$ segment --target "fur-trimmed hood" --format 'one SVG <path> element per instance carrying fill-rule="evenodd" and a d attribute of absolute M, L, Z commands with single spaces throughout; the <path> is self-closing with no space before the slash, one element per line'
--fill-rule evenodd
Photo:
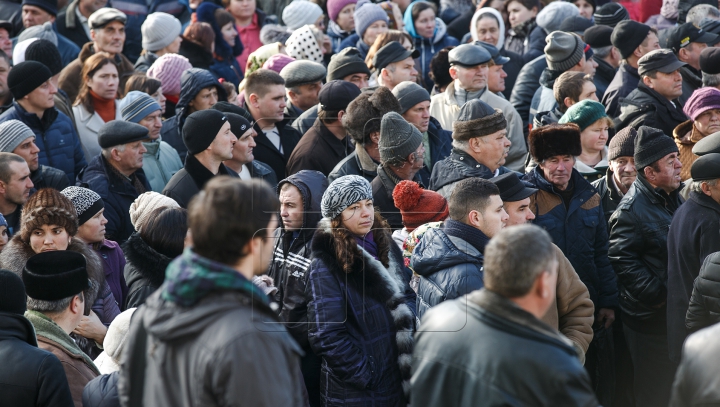
<path fill-rule="evenodd" d="M 127 262 L 127 266 L 130 270 L 126 275 L 128 287 L 135 277 L 148 279 L 153 286 L 157 287 L 161 286 L 165 278 L 165 272 L 172 259 L 158 252 L 151 247 L 142 239 L 137 232 L 132 234 L 128 240 L 121 246 Z"/>

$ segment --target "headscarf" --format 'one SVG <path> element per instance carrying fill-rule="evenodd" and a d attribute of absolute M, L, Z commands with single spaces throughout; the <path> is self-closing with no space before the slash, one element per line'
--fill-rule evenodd
<path fill-rule="evenodd" d="M 502 15 L 496 9 L 489 7 L 483 7 L 475 12 L 472 18 L 471 22 L 470 33 L 473 41 L 479 41 L 477 33 L 477 22 L 482 16 L 486 14 L 490 14 L 497 19 L 498 23 L 499 30 L 499 34 L 498 43 L 493 45 L 500 50 L 504 49 L 505 41 L 505 26 Z"/>

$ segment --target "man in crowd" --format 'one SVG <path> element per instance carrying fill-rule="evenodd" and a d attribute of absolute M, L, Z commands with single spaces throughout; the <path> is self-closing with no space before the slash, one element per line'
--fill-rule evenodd
<path fill-rule="evenodd" d="M 462 106 L 471 100 L 478 99 L 495 109 L 500 109 L 507 124 L 507 138 L 512 142 L 507 157 L 506 166 L 513 170 L 523 170 L 527 150 L 524 139 L 521 119 L 510 103 L 506 100 L 488 91 L 487 86 L 488 63 L 492 60 L 490 53 L 480 46 L 473 44 L 463 44 L 451 50 L 449 54 L 450 72 L 453 82 L 447 86 L 445 92 L 431 97 L 430 114 L 438 120 L 444 129 L 448 130 L 453 129 L 454 123 L 458 118 Z"/>
<path fill-rule="evenodd" d="M 79 138 L 72 122 L 69 118 L 54 107 L 54 94 L 58 91 L 51 81 L 52 73 L 45 65 L 35 61 L 25 61 L 13 67 L 8 79 L 8 84 L 14 96 L 13 106 L 0 116 L 0 123 L 9 120 L 16 119 L 26 124 L 36 135 L 35 143 L 39 149 L 39 164 L 56 168 L 64 172 L 71 183 L 75 180 L 76 175 L 86 166 L 86 162 Z"/>
<path fill-rule="evenodd" d="M 420 52 L 414 49 L 406 50 L 398 41 L 392 41 L 381 48 L 377 51 L 373 59 L 373 64 L 378 73 L 378 84 L 386 87 L 391 91 L 399 84 L 404 81 L 410 81 L 415 82 L 418 75 L 415 65 L 414 59 L 420 57 Z"/>
<path fill-rule="evenodd" d="M 720 48 L 714 47 L 707 47 L 700 53 L 699 64 L 702 75 L 702 87 L 713 87 L 720 90 Z"/>
<path fill-rule="evenodd" d="M 481 46 L 490 53 L 492 59 L 491 60 L 488 65 L 488 89 L 493 93 L 504 98 L 505 97 L 502 93 L 506 90 L 505 79 L 508 75 L 502 67 L 510 62 L 510 58 L 501 55 L 499 50 L 494 46 L 486 42 L 478 41 L 474 44 Z"/>
<path fill-rule="evenodd" d="M 57 48 L 51 41 L 43 39 L 38 39 L 28 45 L 25 51 L 25 61 L 37 61 L 48 67 L 52 75 L 50 81 L 55 87 L 57 91 L 54 95 L 54 101 L 56 109 L 70 118 L 76 130 L 75 116 L 72 108 L 73 104 L 65 92 L 58 87 L 59 76 L 64 66 Z"/>
<path fill-rule="evenodd" d="M 183 140 L 187 148 L 188 154 L 185 160 L 185 166 L 172 177 L 162 193 L 167 196 L 174 199 L 181 207 L 187 208 L 192 198 L 203 189 L 206 183 L 216 175 L 229 175 L 235 177 L 239 176 L 224 165 L 223 161 L 231 159 L 233 155 L 233 148 L 237 138 L 231 130 L 231 125 L 224 113 L 214 109 L 207 109 L 193 113 L 187 118 L 183 127 Z"/>
<path fill-rule="evenodd" d="M 228 173 L 232 175 L 233 170 L 241 179 L 246 180 L 257 178 L 265 180 L 270 186 L 275 187 L 277 184 L 277 177 L 271 168 L 266 164 L 254 159 L 253 149 L 256 145 L 255 138 L 257 134 L 246 116 L 229 111 L 224 111 L 224 113 L 230 125 L 230 129 L 237 139 L 232 150 L 232 158 L 222 162 L 224 166 L 229 169 Z M 216 104 L 213 109 L 222 111 L 224 110 L 218 109 Z M 237 107 L 239 111 L 244 109 Z"/>
<path fill-rule="evenodd" d="M 682 203 L 679 193 L 681 184 L 680 177 L 681 163 L 678 158 L 678 148 L 674 141 L 660 130 L 642 125 L 637 132 L 634 155 L 638 176 L 610 219 L 610 245 L 608 256 L 617 275 L 620 294 L 623 328 L 634 367 L 634 394 L 637 406 L 656 406 L 667 405 L 675 368 L 668 355 L 667 310 L 668 231 L 673 215 Z"/>
<path fill-rule="evenodd" d="M 142 142 L 148 138 L 148 129 L 140 125 L 120 120 L 114 120 L 103 124 L 98 133 L 98 141 L 102 150 L 78 176 L 77 185 L 93 190 L 101 196 L 105 207 L 104 216 L 108 221 L 106 228 L 106 238 L 123 243 L 134 231 L 129 212 L 130 207 L 137 197 L 147 191 L 151 190 L 143 170 L 143 155 L 147 151 Z"/>
<path fill-rule="evenodd" d="M 349 82 L 338 80 L 334 80 L 324 85 L 319 93 L 319 105 L 318 118 L 312 128 L 302 137 L 290 156 L 288 160 L 287 169 L 287 174 L 294 174 L 302 170 L 316 170 L 327 176 L 339 162 L 346 158 L 355 149 L 342 122 L 348 106 L 361 92 L 356 86 Z"/>
<path fill-rule="evenodd" d="M 205 405 L 215 404 L 218 399 L 239 401 L 251 405 L 286 406 L 302 406 L 307 404 L 300 364 L 301 349 L 288 333 L 270 305 L 269 298 L 250 281 L 255 276 L 265 273 L 272 257 L 274 242 L 272 235 L 277 226 L 278 198 L 262 180 L 243 181 L 226 177 L 219 177 L 210 181 L 189 208 L 188 225 L 192 232 L 190 248 L 167 269 L 165 284 L 140 307 L 133 316 L 124 351 L 128 356 L 124 358 L 119 384 L 119 396 L 131 406 L 144 403 L 179 405 L 187 397 Z M 199 386 L 197 377 L 202 377 L 205 385 Z M 151 348 L 153 356 L 147 357 Z"/>
<path fill-rule="evenodd" d="M 257 146 L 254 151 L 255 157 L 270 166 L 279 178 L 285 178 L 288 159 L 302 136 L 295 129 L 288 125 L 289 119 L 284 116 L 284 110 L 286 106 L 285 97 L 285 80 L 277 73 L 267 69 L 260 69 L 248 75 L 245 79 L 245 90 L 247 110 L 252 114 L 257 134 L 256 140 Z"/>
<path fill-rule="evenodd" d="M 59 82 L 59 87 L 64 90 L 72 101 L 76 99 L 83 80 L 82 75 L 82 70 L 85 60 L 97 52 L 106 52 L 111 55 L 117 68 L 120 81 L 118 89 L 124 89 L 127 78 L 134 73 L 134 65 L 122 54 L 124 43 L 126 38 L 125 29 L 127 18 L 126 14 L 114 8 L 101 8 L 92 14 L 88 20 L 90 31 L 91 42 L 86 43 L 82 48 L 77 58 L 64 68 L 60 75 Z"/>
<path fill-rule="evenodd" d="M 634 146 L 637 135 L 637 131 L 633 127 L 628 127 L 619 131 L 610 141 L 608 151 L 608 157 L 609 165 L 605 176 L 593 182 L 592 184 L 598 192 L 602 202 L 602 206 L 605 213 L 606 222 L 608 222 L 623 197 L 628 191 L 634 182 L 637 176 L 637 172 L 634 159 Z"/>
<path fill-rule="evenodd" d="M 448 200 L 449 217 L 445 220 L 442 228 L 431 228 L 427 230 L 413 251 L 411 262 L 414 272 L 420 276 L 417 292 L 417 317 L 421 319 L 427 310 L 444 301 L 457 298 L 483 287 L 483 254 L 490 239 L 498 233 L 506 224 L 508 216 L 504 209 L 498 188 L 494 183 L 484 179 L 475 177 L 459 181 Z"/>
<path fill-rule="evenodd" d="M 494 109 L 480 100 L 475 99 L 464 104 L 460 110 L 459 116 L 453 124 L 452 143 L 453 147 L 450 156 L 435 164 L 431 178 L 429 188 L 438 192 L 446 198 L 450 196 L 455 185 L 459 181 L 466 178 L 477 177 L 488 179 L 510 171 L 504 166 L 511 144 L 507 136 L 507 122 L 502 112 Z"/>
<path fill-rule="evenodd" d="M 597 65 L 596 71 L 593 77 L 594 83 L 597 89 L 596 97 L 601 101 L 605 92 L 617 73 L 619 67 L 622 59 L 619 49 L 612 45 L 611 37 L 613 30 L 610 26 L 597 25 L 589 28 L 585 31 L 584 40 L 592 49 L 594 54 L 593 58 Z"/>
<path fill-rule="evenodd" d="M 4 52 L 0 51 L 0 113 L 1 113 L 8 109 L 12 105 L 13 96 L 9 88 L 8 83 L 8 76 L 10 71 L 12 67 L 11 63 L 10 56 Z"/>
<path fill-rule="evenodd" d="M 589 99 L 597 101 L 596 87 L 591 76 L 582 72 L 568 71 L 559 76 L 555 81 L 553 85 L 553 94 L 557 104 L 555 108 L 549 111 L 543 112 L 538 112 L 533 121 L 533 128 L 537 128 L 545 125 L 557 123 L 570 106 L 574 105 L 582 100 Z"/>
<path fill-rule="evenodd" d="M 706 48 L 720 41 L 720 36 L 703 30 L 688 22 L 684 24 L 680 25 L 671 28 L 667 38 L 667 48 L 670 48 L 675 54 L 680 62 L 687 64 L 679 69 L 682 78 L 682 96 L 678 99 L 682 107 L 695 90 L 702 87 L 701 69 L 699 64 L 701 52 Z"/>
<path fill-rule="evenodd" d="M 647 25 L 631 20 L 625 20 L 618 23 L 614 28 L 611 37 L 612 45 L 619 50 L 622 61 L 614 78 L 607 88 L 601 101 L 606 108 L 606 112 L 610 117 L 614 118 L 620 115 L 620 100 L 626 97 L 637 88 L 640 78 L 638 71 L 638 60 L 651 51 L 660 49 L 657 30 Z"/>
<path fill-rule="evenodd" d="M 415 337 L 411 386 L 413 405 L 421 406 L 452 405 L 470 405 L 481 399 L 484 403 L 498 405 L 512 403 L 518 400 L 531 400 L 540 405 L 600 405 L 594 395 L 588 375 L 577 357 L 571 341 L 560 333 L 540 321 L 555 301 L 558 260 L 549 235 L 534 225 L 523 225 L 501 230 L 486 247 L 484 259 L 484 288 L 459 299 L 445 302 L 426 313 Z M 532 250 L 517 250 L 521 247 L 532 247 Z M 523 366 L 522 372 L 518 372 L 517 366 Z M 478 338 L 482 338 L 482 345 L 478 345 Z"/>
<path fill-rule="evenodd" d="M 41 26 L 45 23 L 48 22 L 54 25 L 57 14 L 57 1 L 53 0 L 22 0 L 22 19 L 24 29 L 37 26 Z M 62 57 L 63 66 L 67 65 L 77 58 L 80 51 L 80 47 L 61 34 L 56 31 L 57 43 L 57 47 Z"/>
<path fill-rule="evenodd" d="M 91 40 L 90 28 L 88 22 L 89 17 L 96 11 L 106 6 L 107 0 L 74 0 L 68 4 L 68 6 L 57 15 L 56 25 L 58 33 L 64 36 L 81 48 Z"/>
<path fill-rule="evenodd" d="M 32 324 L 36 334 L 39 347 L 50 352 L 60 360 L 65 372 L 73 402 L 77 406 L 82 406 L 82 392 L 87 383 L 100 374 L 92 359 L 83 352 L 69 335 L 78 327 L 84 315 L 85 303 L 84 291 L 88 289 L 89 282 L 85 256 L 77 252 L 66 250 L 56 250 L 33 255 L 22 270 L 22 277 L 27 293 L 27 309 L 25 316 Z"/>
<path fill-rule="evenodd" d="M 33 188 L 33 184 L 30 177 L 31 173 L 25 160 L 21 157 L 13 153 L 0 152 L 0 212 L 5 218 L 8 224 L 7 229 L 10 237 L 19 231 L 20 227 L 20 217 L 22 209 L 22 205 L 26 202 Z"/>
<path fill-rule="evenodd" d="M 48 187 L 57 189 L 59 191 L 70 185 L 67 176 L 61 171 L 55 168 L 39 164 L 39 149 L 35 143 L 36 136 L 29 127 L 20 121 L 13 119 L 0 123 L 0 152 L 13 153 L 18 155 L 25 159 L 31 173 L 30 177 L 35 189 L 47 188 Z"/>
<path fill-rule="evenodd" d="M 672 135 L 675 128 L 680 124 L 688 120 L 678 100 L 683 95 L 681 68 L 687 64 L 680 62 L 671 50 L 662 49 L 649 52 L 639 60 L 638 70 L 641 80 L 635 89 L 621 103 L 621 113 L 616 122 L 616 128 L 622 129 L 629 126 L 637 129 L 643 125 L 659 129 L 667 135 Z"/>
<path fill-rule="evenodd" d="M 327 72 L 325 67 L 321 64 L 316 62 L 304 60 L 298 60 L 290 63 L 284 67 L 279 73 L 285 82 L 286 93 L 288 101 L 285 110 L 286 117 L 293 119 L 297 118 L 305 111 L 319 103 L 318 94 L 322 86 L 322 80 L 325 79 Z"/>

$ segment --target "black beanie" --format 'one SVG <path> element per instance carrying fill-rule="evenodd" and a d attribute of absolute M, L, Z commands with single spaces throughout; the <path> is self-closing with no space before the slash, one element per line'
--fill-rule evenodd
<path fill-rule="evenodd" d="M 339 79 L 341 80 L 349 75 L 359 73 L 364 73 L 369 76 L 371 73 L 357 49 L 352 47 L 348 47 L 333 55 L 328 65 L 326 80 L 326 82 Z"/>
<path fill-rule="evenodd" d="M 611 140 L 608 147 L 608 160 L 611 161 L 624 156 L 634 157 L 635 143 L 637 136 L 637 131 L 633 128 L 628 126 L 617 133 Z"/>
<path fill-rule="evenodd" d="M 596 9 L 594 16 L 595 24 L 609 26 L 614 28 L 619 22 L 630 19 L 628 11 L 621 4 L 612 2 L 603 5 Z"/>
<path fill-rule="evenodd" d="M 611 37 L 612 45 L 618 48 L 623 59 L 627 59 L 642 43 L 647 37 L 651 27 L 647 25 L 631 20 L 626 20 L 620 22 L 613 30 Z"/>
<path fill-rule="evenodd" d="M 226 114 L 227 119 L 231 126 L 231 130 L 235 136 L 239 139 L 251 127 L 251 123 L 247 119 L 242 116 L 238 114 L 227 112 Z"/>
<path fill-rule="evenodd" d="M 25 287 L 19 276 L 9 270 L 0 269 L 0 312 L 12 313 L 22 315 L 26 312 L 26 302 Z"/>
<path fill-rule="evenodd" d="M 634 156 L 636 169 L 640 171 L 644 168 L 652 164 L 667 155 L 679 151 L 675 141 L 670 137 L 664 134 L 661 130 L 646 126 L 642 126 L 638 129 L 635 144 L 635 149 Z"/>
<path fill-rule="evenodd" d="M 189 115 L 186 119 L 182 129 L 182 138 L 189 154 L 194 155 L 203 151 L 209 147 L 223 126 L 227 121 L 225 114 L 217 110 L 210 109 L 195 112 Z"/>
<path fill-rule="evenodd" d="M 39 253 L 29 258 L 22 272 L 22 278 L 25 285 L 28 297 L 38 300 L 55 301 L 67 298 L 89 289 L 89 283 L 85 257 L 77 252 L 66 250 Z"/>
<path fill-rule="evenodd" d="M 25 61 L 36 61 L 45 65 L 50 71 L 53 76 L 61 72 L 63 67 L 62 59 L 58 49 L 53 43 L 45 39 L 38 39 L 28 46 L 25 53 Z"/>
<path fill-rule="evenodd" d="M 25 61 L 16 65 L 11 69 L 7 80 L 9 88 L 15 100 L 19 100 L 26 96 L 47 81 L 53 76 L 50 70 L 42 63 L 35 61 Z"/>

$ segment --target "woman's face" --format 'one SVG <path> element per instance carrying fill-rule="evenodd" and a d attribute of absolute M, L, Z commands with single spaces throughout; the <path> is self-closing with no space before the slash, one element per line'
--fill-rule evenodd
<path fill-rule="evenodd" d="M 157 91 L 154 94 L 150 95 L 151 97 L 157 101 L 161 108 L 163 114 L 165 113 L 166 105 L 166 98 L 162 92 L 162 87 L 159 87 Z"/>
<path fill-rule="evenodd" d="M 6 226 L 0 226 L 0 251 L 4 248 L 7 243 L 9 239 L 7 228 Z"/>
<path fill-rule="evenodd" d="M 32 249 L 36 254 L 41 252 L 61 250 L 66 250 L 70 243 L 71 237 L 65 229 L 64 227 L 57 225 L 48 225 L 46 224 L 32 231 L 30 237 L 30 245 Z"/>
<path fill-rule="evenodd" d="M 106 63 L 103 67 L 96 71 L 92 77 L 87 79 L 88 86 L 95 94 L 104 99 L 109 100 L 116 98 L 119 82 L 118 72 L 116 66 L 111 63 Z"/>
<path fill-rule="evenodd" d="M 93 243 L 102 242 L 105 238 L 105 226 L 108 222 L 104 215 L 104 209 L 102 209 L 83 224 L 79 226 L 77 236 L 86 243 Z"/>
<path fill-rule="evenodd" d="M 581 16 L 587 19 L 591 20 L 593 16 L 593 7 L 588 1 L 584 0 L 576 0 L 573 2 L 579 10 Z"/>
<path fill-rule="evenodd" d="M 367 28 L 363 36 L 363 40 L 368 46 L 372 46 L 376 39 L 379 35 L 388 31 L 388 27 L 386 22 L 382 20 L 378 20 L 380 21 L 376 21 Z"/>
<path fill-rule="evenodd" d="M 483 15 L 477 23 L 477 32 L 478 40 L 486 42 L 494 46 L 498 47 L 498 43 L 500 36 L 499 24 L 495 18 L 490 15 Z"/>
<path fill-rule="evenodd" d="M 355 29 L 354 12 L 357 4 L 351 3 L 342 8 L 335 21 L 342 30 L 349 32 Z"/>
<path fill-rule="evenodd" d="M 366 200 L 358 201 L 346 208 L 341 214 L 341 225 L 347 229 L 352 234 L 359 237 L 365 236 L 372 228 L 374 220 L 374 211 L 373 202 L 370 198 Z"/>
<path fill-rule="evenodd" d="M 235 45 L 235 44 L 237 33 L 232 22 L 225 24 L 221 29 L 221 32 L 223 36 L 223 38 L 231 47 Z"/>
<path fill-rule="evenodd" d="M 419 13 L 418 17 L 414 23 L 416 32 L 418 35 L 424 38 L 432 38 L 434 33 L 436 24 L 435 19 L 435 15 L 434 11 L 430 8 L 428 8 Z"/>
<path fill-rule="evenodd" d="M 507 9 L 508 13 L 508 20 L 512 28 L 518 27 L 518 26 L 536 16 L 537 14 L 536 8 L 531 9 L 527 9 L 523 4 L 518 1 L 511 1 L 508 5 Z"/>
<path fill-rule="evenodd" d="M 608 139 L 608 122 L 604 119 L 600 119 L 581 132 L 581 141 L 583 153 L 590 154 L 595 154 L 604 150 Z"/>
<path fill-rule="evenodd" d="M 704 137 L 716 132 L 720 130 L 720 109 L 710 109 L 697 116 L 694 122 L 694 126 L 700 133 Z"/>

